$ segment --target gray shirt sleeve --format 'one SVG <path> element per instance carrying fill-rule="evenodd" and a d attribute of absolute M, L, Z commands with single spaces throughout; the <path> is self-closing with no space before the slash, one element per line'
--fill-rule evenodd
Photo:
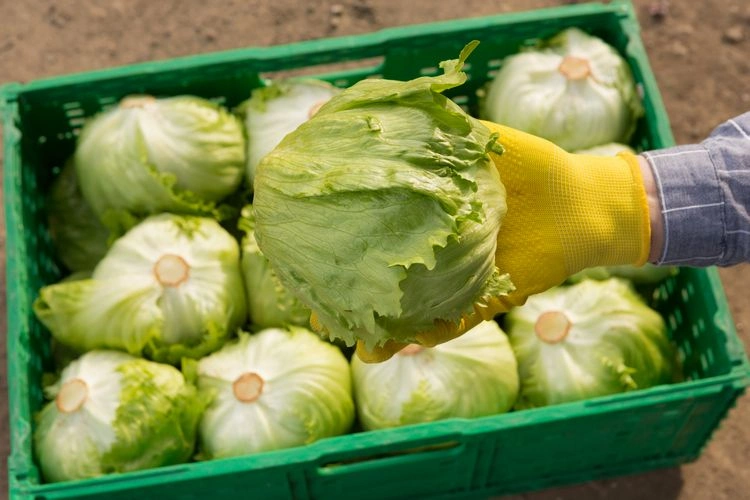
<path fill-rule="evenodd" d="M 699 144 L 681 146 L 643 153 L 653 171 L 660 199 L 665 233 L 664 250 L 657 263 L 665 265 L 703 266 L 715 265 L 726 266 L 750 261 L 750 111 L 725 122 L 715 129 L 708 138 Z"/>

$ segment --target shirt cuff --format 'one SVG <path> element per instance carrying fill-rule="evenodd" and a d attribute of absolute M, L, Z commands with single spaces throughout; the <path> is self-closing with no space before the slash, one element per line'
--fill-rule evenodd
<path fill-rule="evenodd" d="M 705 266 L 714 265 L 723 259 L 725 246 L 724 237 L 724 201 L 717 174 L 708 151 L 701 145 L 691 145 L 674 147 L 661 150 L 643 153 L 652 168 L 661 204 L 661 211 L 665 236 L 663 252 L 656 264 L 664 265 Z"/>

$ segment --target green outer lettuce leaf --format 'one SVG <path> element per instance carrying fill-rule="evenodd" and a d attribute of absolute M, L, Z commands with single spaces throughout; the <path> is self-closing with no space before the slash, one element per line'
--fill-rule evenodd
<path fill-rule="evenodd" d="M 72 162 L 68 160 L 50 189 L 47 205 L 48 221 L 50 234 L 55 245 L 57 255 L 65 266 L 72 271 L 91 271 L 106 253 L 108 247 L 109 231 L 98 219 L 81 194 L 76 177 L 75 167 Z"/>
<path fill-rule="evenodd" d="M 518 395 L 519 385 L 516 360 L 506 336 L 495 321 L 484 321 L 458 338 L 432 348 L 425 348 L 414 354 L 399 353 L 385 362 L 374 364 L 363 363 L 356 355 L 351 361 L 355 400 L 359 419 L 366 430 L 378 429 L 450 418 L 473 418 L 502 413 L 511 409 Z"/>
<path fill-rule="evenodd" d="M 274 272 L 267 258 L 262 254 L 255 239 L 255 222 L 252 205 L 247 205 L 242 211 L 239 227 L 245 234 L 241 243 L 241 263 L 244 281 L 246 286 L 248 309 L 253 330 L 290 325 L 309 327 L 310 321 L 310 309 L 299 301 L 296 297 L 286 290 Z"/>
<path fill-rule="evenodd" d="M 105 258 L 97 265 L 91 278 L 64 282 L 43 287 L 33 307 L 37 317 L 60 343 L 81 352 L 104 348 L 117 349 L 158 361 L 176 364 L 184 357 L 200 357 L 219 348 L 246 320 L 246 302 L 239 261 L 239 248 L 236 241 L 213 219 L 162 214 L 148 218 L 115 242 Z M 183 257 L 190 265 L 189 278 L 177 288 L 162 286 L 154 277 L 154 265 L 163 254 L 173 254 Z"/>
<path fill-rule="evenodd" d="M 156 100 L 132 107 L 122 106 L 102 112 L 87 122 L 81 133 L 74 157 L 78 178 L 83 195 L 99 218 L 111 229 L 123 231 L 122 220 L 134 216 L 138 218 L 165 211 L 201 215 L 223 216 L 222 210 L 215 203 L 235 191 L 242 179 L 245 159 L 245 140 L 242 122 L 219 106 L 203 99 L 190 96 L 178 96 Z"/>
<path fill-rule="evenodd" d="M 110 450 L 101 457 L 104 472 L 112 471 L 123 472 L 186 462 L 192 456 L 196 442 L 198 423 L 207 404 L 193 385 L 187 384 L 182 374 L 176 368 L 143 360 L 136 360 L 119 366 L 118 370 L 123 376 L 123 383 L 117 415 L 113 424 L 117 440 Z"/>
<path fill-rule="evenodd" d="M 199 458 L 206 459 L 243 455 L 304 445 L 326 437 L 344 434 L 351 428 L 354 420 L 354 411 L 349 364 L 339 349 L 304 328 L 292 327 L 287 330 L 274 328 L 266 329 L 252 335 L 242 333 L 237 341 L 198 361 L 197 380 L 199 390 L 211 403 L 204 413 L 199 429 L 200 451 Z M 233 383 L 246 372 L 255 372 L 264 379 L 263 391 L 254 402 L 241 402 L 234 396 Z"/>
<path fill-rule="evenodd" d="M 521 387 L 517 408 L 521 409 L 556 404 L 651 387 L 676 381 L 680 377 L 675 347 L 669 339 L 663 318 L 644 303 L 627 282 L 613 278 L 606 281 L 586 280 L 576 285 L 557 287 L 546 292 L 530 297 L 525 305 L 511 310 L 505 317 L 505 328 L 518 361 Z M 535 325 L 540 315 L 550 310 L 564 313 L 572 325 L 568 334 L 563 341 L 552 344 L 541 341 L 535 333 Z"/>
<path fill-rule="evenodd" d="M 370 79 L 359 82 L 331 99 L 315 116 L 288 135 L 257 167 L 255 187 L 256 240 L 284 285 L 314 311 L 331 338 L 344 340 L 350 346 L 359 338 L 370 348 L 390 338 L 411 342 L 417 333 L 432 328 L 435 320 L 458 321 L 461 315 L 473 311 L 473 304 L 512 288 L 508 276 L 500 276 L 493 262 L 497 235 L 506 210 L 504 188 L 487 152 L 500 149 L 493 134 L 440 92 L 464 84 L 463 62 L 476 44 L 469 44 L 458 59 L 440 63 L 446 74 L 404 82 Z"/>

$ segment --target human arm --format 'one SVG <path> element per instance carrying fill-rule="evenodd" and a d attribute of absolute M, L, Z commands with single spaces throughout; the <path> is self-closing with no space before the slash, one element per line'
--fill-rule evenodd
<path fill-rule="evenodd" d="M 661 265 L 706 266 L 714 265 L 725 266 L 750 261 L 750 113 L 746 113 L 722 123 L 701 143 L 646 152 L 642 155 L 653 173 L 655 190 L 659 201 L 659 214 L 652 214 L 652 224 L 662 222 L 664 230 L 664 243 L 658 253 L 653 252 L 650 261 Z"/>

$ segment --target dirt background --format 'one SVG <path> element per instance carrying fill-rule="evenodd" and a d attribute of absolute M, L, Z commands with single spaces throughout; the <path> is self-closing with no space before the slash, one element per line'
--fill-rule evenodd
<path fill-rule="evenodd" d="M 342 1 L 258 0 L 242 1 L 112 0 L 106 1 L 0 0 L 0 82 L 19 81 L 144 61 L 251 46 L 264 46 L 339 35 L 363 33 L 385 27 L 493 14 L 573 3 L 568 1 L 505 1 L 461 0 L 457 2 L 432 2 L 416 0 L 354 0 Z M 635 0 L 635 4 L 649 58 L 664 99 L 678 144 L 699 141 L 722 121 L 750 109 L 750 4 L 743 0 Z M 746 396 L 730 414 L 699 460 L 683 467 L 510 497 L 515 500 L 671 499 L 690 500 L 750 499 L 750 401 Z M 721 272 L 735 321 L 746 346 L 750 346 L 750 265 L 744 264 Z M 3 470 L 0 495 L 6 495 L 5 459 L 8 448 L 8 433 L 5 367 L 5 343 L 3 338 L 0 377 L 0 452 Z M 0 250 L 4 250 L 5 232 L 0 230 Z"/>

